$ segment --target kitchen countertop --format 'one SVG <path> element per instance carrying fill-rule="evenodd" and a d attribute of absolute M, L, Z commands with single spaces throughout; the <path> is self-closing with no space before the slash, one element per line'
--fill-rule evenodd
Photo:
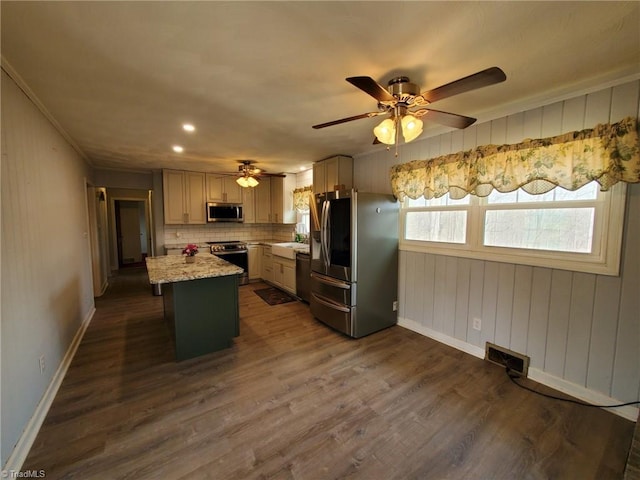
<path fill-rule="evenodd" d="M 244 270 L 214 255 L 206 254 L 199 254 L 195 256 L 196 261 L 192 264 L 185 263 L 185 257 L 181 255 L 171 255 L 146 258 L 146 263 L 150 284 L 160 284 L 178 282 L 207 278 L 241 274 Z"/>
<path fill-rule="evenodd" d="M 284 240 L 268 239 L 266 240 L 249 240 L 244 242 L 248 245 L 262 245 L 271 246 L 276 243 L 294 243 L 292 242 L 288 242 Z M 181 250 L 185 248 L 186 244 L 183 243 L 179 244 L 165 244 L 165 249 L 170 250 L 168 249 L 174 250 L 179 249 Z M 303 252 L 304 253 L 309 253 L 309 244 L 303 243 L 299 243 L 299 248 L 298 246 L 294 247 L 294 250 Z M 199 253 L 209 253 L 209 245 L 205 243 L 198 245 Z"/>

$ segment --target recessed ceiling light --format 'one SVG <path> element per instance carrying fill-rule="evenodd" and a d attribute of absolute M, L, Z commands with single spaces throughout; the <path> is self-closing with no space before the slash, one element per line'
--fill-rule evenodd
<path fill-rule="evenodd" d="M 175 146 L 172 146 L 173 151 L 177 153 L 182 153 L 184 149 L 183 147 L 178 145 L 173 145 Z"/>
<path fill-rule="evenodd" d="M 194 125 L 186 123 L 182 126 L 185 131 L 190 132 L 194 132 L 195 130 L 195 129 Z"/>

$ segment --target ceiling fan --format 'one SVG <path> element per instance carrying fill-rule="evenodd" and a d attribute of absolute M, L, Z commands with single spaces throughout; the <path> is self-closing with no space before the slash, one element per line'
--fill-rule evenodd
<path fill-rule="evenodd" d="M 248 160 L 239 161 L 238 172 L 233 174 L 223 174 L 226 175 L 232 175 L 237 176 L 236 182 L 243 188 L 250 188 L 259 185 L 259 177 L 285 177 L 281 174 L 270 174 L 255 166 L 255 162 Z"/>
<path fill-rule="evenodd" d="M 457 114 L 433 109 L 428 106 L 436 101 L 473 90 L 502 82 L 507 79 L 505 74 L 499 67 L 492 67 L 441 86 L 421 93 L 418 85 L 411 83 L 409 78 L 405 76 L 394 77 L 389 81 L 386 89 L 370 77 L 366 76 L 349 77 L 345 80 L 375 98 L 378 102 L 378 111 L 366 113 L 316 125 L 312 128 L 319 129 L 364 118 L 369 118 L 387 114 L 391 115 L 383 121 L 373 130 L 376 137 L 374 143 L 397 144 L 399 140 L 399 134 L 401 129 L 405 142 L 410 142 L 419 136 L 422 132 L 423 123 L 420 117 L 451 127 L 463 129 L 474 123 L 477 119 Z"/>

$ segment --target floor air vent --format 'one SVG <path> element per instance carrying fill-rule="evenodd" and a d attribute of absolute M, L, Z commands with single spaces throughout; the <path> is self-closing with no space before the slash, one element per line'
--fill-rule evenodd
<path fill-rule="evenodd" d="M 527 377 L 530 358 L 529 357 L 491 343 L 487 342 L 485 352 L 485 360 L 489 361 L 498 365 L 509 368 L 513 372 L 517 373 L 523 377 Z"/>

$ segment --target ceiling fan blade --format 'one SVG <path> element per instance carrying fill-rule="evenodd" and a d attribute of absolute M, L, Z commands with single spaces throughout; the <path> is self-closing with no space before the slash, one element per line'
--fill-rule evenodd
<path fill-rule="evenodd" d="M 388 92 L 388 90 L 383 87 L 370 77 L 366 76 L 360 76 L 356 77 L 350 77 L 345 79 L 347 81 L 356 87 L 362 90 L 380 102 L 396 102 L 395 97 Z"/>
<path fill-rule="evenodd" d="M 463 129 L 471 125 L 476 122 L 476 119 L 471 117 L 435 110 L 428 108 L 424 108 L 410 113 L 418 117 L 424 117 L 429 120 L 444 125 L 460 129 Z"/>
<path fill-rule="evenodd" d="M 368 118 L 380 115 L 387 113 L 387 111 L 382 111 L 380 112 L 371 112 L 362 114 L 333 121 L 325 123 L 312 126 L 312 128 L 317 129 L 323 128 L 356 120 L 364 118 Z"/>
<path fill-rule="evenodd" d="M 424 99 L 430 103 L 446 98 L 480 88 L 499 83 L 506 80 L 506 75 L 499 67 L 492 67 L 476 73 L 420 94 Z"/>

